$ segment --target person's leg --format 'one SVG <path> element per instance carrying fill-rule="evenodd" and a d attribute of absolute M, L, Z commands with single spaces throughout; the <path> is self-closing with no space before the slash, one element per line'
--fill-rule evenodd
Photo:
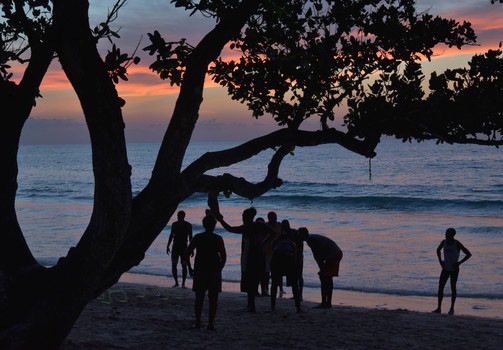
<path fill-rule="evenodd" d="M 266 292 L 269 292 L 269 282 L 271 278 L 271 274 L 270 272 L 266 272 L 265 282 Z"/>
<path fill-rule="evenodd" d="M 181 260 L 182 270 L 182 289 L 183 287 L 184 289 L 187 276 L 187 266 L 186 262 L 182 259 L 179 260 Z"/>
<path fill-rule="evenodd" d="M 251 306 L 250 310 L 251 312 L 255 312 L 255 297 L 257 296 L 258 292 L 259 285 L 260 283 L 261 273 L 254 273 L 250 280 L 251 283 L 250 288 L 250 292 L 249 297 L 250 295 Z M 250 294 L 254 296 L 251 298 Z"/>
<path fill-rule="evenodd" d="M 195 327 L 200 329 L 201 325 L 201 317 L 203 306 L 205 294 L 205 291 L 198 291 L 196 292 L 195 305 L 195 312 L 196 322 Z"/>
<path fill-rule="evenodd" d="M 325 308 L 327 301 L 328 297 L 327 292 L 327 280 L 326 276 L 320 276 L 321 288 L 321 296 L 322 294 L 321 307 L 324 308 Z"/>
<path fill-rule="evenodd" d="M 454 314 L 454 305 L 456 300 L 457 294 L 457 290 L 456 286 L 459 274 L 459 270 L 452 272 L 450 277 L 451 291 L 452 296 L 451 297 L 451 305 L 450 309 L 448 313 L 451 315 Z"/>
<path fill-rule="evenodd" d="M 314 307 L 317 308 L 323 308 L 325 304 L 326 295 L 325 293 L 324 282 L 325 284 L 324 279 L 320 273 L 319 277 L 320 281 L 321 299 L 321 304 Z"/>
<path fill-rule="evenodd" d="M 172 254 L 172 274 L 175 281 L 175 285 L 173 286 L 177 287 L 179 284 L 178 285 L 177 267 L 178 261 L 178 257 L 176 254 L 172 252 L 173 256 Z"/>
<path fill-rule="evenodd" d="M 293 295 L 297 312 L 301 312 L 300 303 L 300 299 L 299 282 L 298 275 L 297 277 L 296 271 L 292 271 L 291 274 L 290 278 L 289 278 L 291 282 L 292 290 Z"/>
<path fill-rule="evenodd" d="M 263 296 L 268 296 L 269 294 L 269 281 L 270 277 L 271 265 L 272 256 L 266 256 L 266 266 L 265 271 L 262 277 L 261 284 L 261 291 Z"/>
<path fill-rule="evenodd" d="M 247 296 L 247 311 L 250 312 L 255 312 L 255 299 L 257 291 L 258 285 L 258 281 L 254 273 L 247 272 L 246 288 Z"/>
<path fill-rule="evenodd" d="M 243 271 L 241 271 L 240 289 L 240 292 L 247 292 L 247 287 L 246 282 L 247 284 L 247 273 Z"/>
<path fill-rule="evenodd" d="M 331 308 L 332 306 L 332 302 L 333 286 L 334 288 L 333 281 L 333 277 L 326 277 L 325 287 L 326 289 L 325 293 L 326 293 L 325 307 L 327 308 Z"/>
<path fill-rule="evenodd" d="M 323 276 L 324 282 L 325 296 L 324 305 L 325 308 L 332 308 L 332 298 L 334 286 L 333 281 L 333 276 L 339 276 L 339 269 L 341 260 L 343 256 L 342 252 L 340 252 L 336 255 L 327 260 L 326 264 L 323 267 L 320 272 L 321 276 Z"/>
<path fill-rule="evenodd" d="M 214 320 L 216 315 L 218 304 L 218 292 L 214 291 L 208 292 L 209 304 L 209 319 L 207 328 L 210 330 L 215 330 L 214 324 Z"/>
<path fill-rule="evenodd" d="M 249 312 L 255 312 L 255 296 L 256 292 L 254 291 L 248 291 L 247 294 L 247 305 L 248 303 L 247 310 Z"/>
<path fill-rule="evenodd" d="M 275 274 L 274 271 L 271 275 L 271 295 L 270 293 L 271 301 L 271 311 L 273 311 L 275 310 L 275 306 L 277 293 L 279 283 L 279 279 Z"/>
<path fill-rule="evenodd" d="M 303 292 L 304 280 L 302 276 L 302 274 L 299 278 L 299 298 L 302 302 L 303 298 Z"/>
<path fill-rule="evenodd" d="M 303 287 L 304 283 L 303 274 L 303 261 L 301 258 L 301 262 L 299 262 L 297 273 L 298 274 L 299 290 L 299 297 L 302 302 L 303 298 Z"/>
<path fill-rule="evenodd" d="M 261 288 L 261 294 L 264 296 L 268 295 L 268 278 L 269 280 L 268 272 L 264 272 L 264 274 L 263 276 L 260 284 Z"/>
<path fill-rule="evenodd" d="M 442 269 L 439 280 L 438 297 L 438 303 L 437 308 L 432 312 L 441 313 L 441 307 L 444 294 L 444 288 L 449 277 L 450 273 L 446 270 Z"/>

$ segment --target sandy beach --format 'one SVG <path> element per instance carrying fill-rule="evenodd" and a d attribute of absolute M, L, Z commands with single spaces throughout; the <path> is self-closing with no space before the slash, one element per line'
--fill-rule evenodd
<path fill-rule="evenodd" d="M 302 313 L 296 314 L 293 302 L 289 297 L 278 299 L 276 312 L 270 312 L 270 299 L 266 297 L 257 297 L 257 313 L 245 312 L 246 294 L 226 291 L 220 294 L 215 331 L 206 330 L 207 300 L 203 312 L 203 329 L 194 329 L 194 294 L 189 288 L 185 289 L 134 283 L 119 283 L 101 297 L 91 302 L 83 312 L 63 346 L 62 350 L 85 349 L 139 349 L 146 350 L 171 349 L 407 349 L 500 349 L 503 342 L 503 319 L 460 315 L 449 316 L 401 309 L 386 309 L 349 306 L 338 304 L 331 309 L 313 309 L 315 302 L 305 300 L 302 304 Z"/>

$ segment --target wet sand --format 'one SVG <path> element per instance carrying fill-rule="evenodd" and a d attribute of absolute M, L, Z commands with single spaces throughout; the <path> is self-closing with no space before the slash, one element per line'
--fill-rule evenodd
<path fill-rule="evenodd" d="M 301 314 L 296 313 L 293 300 L 288 297 L 278 299 L 276 312 L 270 312 L 270 299 L 266 297 L 257 297 L 257 313 L 245 312 L 246 294 L 226 291 L 220 294 L 218 311 L 215 323 L 216 332 L 205 329 L 207 317 L 207 299 L 203 312 L 203 329 L 194 329 L 194 294 L 191 290 L 159 285 L 119 283 L 101 297 L 91 302 L 83 312 L 63 346 L 63 350 L 82 349 L 140 349 L 145 350 L 170 349 L 373 349 L 500 349 L 503 339 L 503 319 L 499 318 L 439 314 L 381 307 L 362 307 L 346 305 L 339 299 L 331 309 L 314 309 L 316 302 L 303 300 Z"/>

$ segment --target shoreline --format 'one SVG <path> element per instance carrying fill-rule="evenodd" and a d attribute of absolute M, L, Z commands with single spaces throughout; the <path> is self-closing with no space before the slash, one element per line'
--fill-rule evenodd
<path fill-rule="evenodd" d="M 208 301 L 206 297 L 203 310 L 201 330 L 194 328 L 194 293 L 188 288 L 173 288 L 166 278 L 163 285 L 125 282 L 120 282 L 105 293 L 105 297 L 94 300 L 85 308 L 60 350 L 99 350 L 128 349 L 135 350 L 188 349 L 261 349 L 265 350 L 322 349 L 433 349 L 499 349 L 503 340 L 503 320 L 499 319 L 456 315 L 452 316 L 398 309 L 367 308 L 334 304 L 331 309 L 314 309 L 316 302 L 303 300 L 301 313 L 296 313 L 293 300 L 284 297 L 277 300 L 275 313 L 270 311 L 269 297 L 256 298 L 257 313 L 245 312 L 246 294 L 224 290 L 219 296 L 219 305 L 215 321 L 216 331 L 207 330 Z"/>
<path fill-rule="evenodd" d="M 437 307 L 437 297 L 431 296 L 399 295 L 393 294 L 371 293 L 343 290 L 337 289 L 337 280 L 335 277 L 334 282 L 335 287 L 333 297 L 333 306 L 354 307 L 381 310 L 399 310 L 419 312 L 431 312 Z M 455 307 L 456 315 L 470 316 L 486 318 L 503 319 L 503 301 L 499 299 L 467 298 L 458 296 Z M 137 274 L 131 273 L 125 273 L 121 278 L 119 283 L 133 284 L 159 287 L 164 288 L 172 287 L 174 283 L 172 278 L 168 277 Z M 303 292 L 303 303 L 307 302 L 318 303 L 321 301 L 320 289 L 316 288 L 305 288 Z M 247 294 L 239 292 L 239 283 L 222 282 L 222 288 L 223 292 L 230 292 L 245 295 Z M 450 305 L 450 295 L 445 295 L 443 302 L 443 308 L 445 314 L 448 310 Z M 286 295 L 283 297 L 287 299 L 293 296 L 290 287 L 285 287 Z M 191 290 L 192 280 L 188 278 L 187 280 L 188 290 Z M 450 287 L 446 286 L 446 293 Z"/>

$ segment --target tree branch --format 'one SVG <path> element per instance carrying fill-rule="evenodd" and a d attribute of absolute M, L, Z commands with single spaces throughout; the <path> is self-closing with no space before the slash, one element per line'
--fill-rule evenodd
<path fill-rule="evenodd" d="M 22 127 L 29 116 L 35 103 L 35 99 L 39 94 L 40 84 L 52 60 L 53 48 L 50 36 L 47 32 L 39 37 L 35 36 L 31 23 L 27 18 L 22 7 L 24 2 L 15 1 L 16 11 L 8 21 L 17 21 L 30 38 L 30 59 L 19 84 L 5 80 L 0 85 L 0 103 L 4 120 L 0 133 L 0 163 L 2 167 L 0 174 L 0 225 L 1 229 L 0 240 L 0 269 L 4 272 L 16 271 L 37 263 L 28 246 L 18 222 L 15 205 L 15 200 L 17 188 L 18 164 L 17 158 Z M 17 52 L 14 56 L 22 54 Z"/>
<path fill-rule="evenodd" d="M 437 142 L 443 143 L 444 142 L 450 144 L 472 144 L 486 146 L 493 146 L 498 147 L 503 145 L 503 140 L 496 140 L 486 139 L 486 140 L 475 138 L 458 137 L 452 136 L 444 136 L 440 138 L 436 135 L 432 135 L 431 139 L 437 139 Z"/>
<path fill-rule="evenodd" d="M 320 131 L 312 131 L 294 130 L 285 128 L 261 137 L 256 138 L 236 147 L 222 151 L 206 153 L 190 165 L 181 173 L 188 183 L 190 179 L 197 178 L 202 174 L 209 170 L 238 163 L 247 159 L 267 149 L 285 145 L 296 146 L 315 146 L 323 144 L 336 143 L 351 151 L 369 158 L 373 158 L 376 154 L 374 150 L 379 140 L 378 139 L 361 141 L 333 128 Z"/>
<path fill-rule="evenodd" d="M 256 184 L 250 182 L 243 178 L 238 178 L 228 173 L 218 176 L 201 175 L 194 186 L 195 192 L 211 193 L 215 192 L 230 191 L 244 198 L 252 199 L 260 196 L 271 189 L 276 188 L 282 185 L 282 180 L 278 178 L 279 168 L 284 157 L 288 154 L 291 149 L 291 146 L 282 146 L 275 153 L 268 166 L 268 172 L 264 180 Z"/>
<path fill-rule="evenodd" d="M 76 270 L 87 276 L 77 283 L 85 282 L 91 285 L 98 280 L 120 247 L 129 223 L 132 201 L 130 177 L 131 169 L 128 163 L 124 133 L 124 125 L 121 109 L 122 103 L 101 59 L 96 47 L 96 43 L 89 30 L 88 9 L 89 5 L 87 0 L 76 0 L 71 2 L 60 0 L 54 2 L 54 24 L 58 33 L 57 51 L 61 64 L 81 103 L 90 135 L 92 151 L 93 170 L 95 181 L 95 190 L 93 211 L 90 222 L 76 248 L 70 253 L 63 264 L 67 266 L 72 263 L 77 267 L 71 272 L 77 275 Z"/>
<path fill-rule="evenodd" d="M 437 143 L 460 144 L 471 144 L 487 146 L 495 146 L 497 147 L 503 145 L 503 138 L 499 140 L 494 137 L 494 138 L 481 139 L 476 137 L 466 137 L 466 135 L 456 136 L 458 135 L 450 135 L 448 134 L 450 130 L 447 128 L 440 129 L 436 129 L 441 131 L 439 132 L 434 130 L 423 123 L 415 121 L 409 118 L 406 118 L 407 121 L 414 125 L 423 132 L 422 138 L 420 139 L 427 140 L 437 140 Z M 499 133 L 500 137 L 503 136 Z"/>
<path fill-rule="evenodd" d="M 354 152 L 370 158 L 375 156 L 374 150 L 379 140 L 378 136 L 371 140 L 361 141 L 335 129 L 330 129 L 312 132 L 299 130 L 283 129 L 247 142 L 241 145 L 227 150 L 215 152 L 208 152 L 195 161 L 181 173 L 186 193 L 195 192 L 209 193 L 209 198 L 223 191 L 231 191 L 244 198 L 253 199 L 265 193 L 269 190 L 281 186 L 282 180 L 278 178 L 279 168 L 284 157 L 291 150 L 292 146 L 313 146 L 331 143 L 336 143 Z M 213 169 L 238 163 L 251 157 L 265 150 L 277 146 L 281 146 L 269 163 L 267 176 L 262 182 L 255 184 L 249 182 L 243 178 L 238 178 L 228 173 L 218 176 L 203 175 L 207 171 Z"/>
<path fill-rule="evenodd" d="M 209 64 L 219 56 L 223 48 L 232 37 L 236 36 L 262 1 L 256 0 L 244 0 L 235 11 L 222 19 L 211 32 L 207 34 L 195 48 L 188 60 L 180 91 L 170 123 L 164 137 L 152 175 L 152 182 L 158 181 L 162 183 L 172 180 L 178 175 L 181 168 L 186 149 L 199 116 L 199 108 L 201 104 L 205 78 Z"/>
<path fill-rule="evenodd" d="M 205 36 L 193 52 L 187 64 L 180 91 L 169 127 L 166 132 L 148 185 L 134 198 L 133 203 L 130 224 L 123 243 L 103 281 L 103 286 L 109 286 L 117 281 L 123 272 L 140 263 L 144 256 L 144 253 L 166 225 L 180 202 L 190 193 L 180 174 L 181 165 L 194 128 L 198 118 L 198 113 L 201 102 L 205 78 L 209 63 L 219 55 L 222 49 L 232 36 L 237 34 L 262 1 L 252 0 L 246 0 L 241 2 L 237 10 L 221 20 L 209 34 Z"/>

